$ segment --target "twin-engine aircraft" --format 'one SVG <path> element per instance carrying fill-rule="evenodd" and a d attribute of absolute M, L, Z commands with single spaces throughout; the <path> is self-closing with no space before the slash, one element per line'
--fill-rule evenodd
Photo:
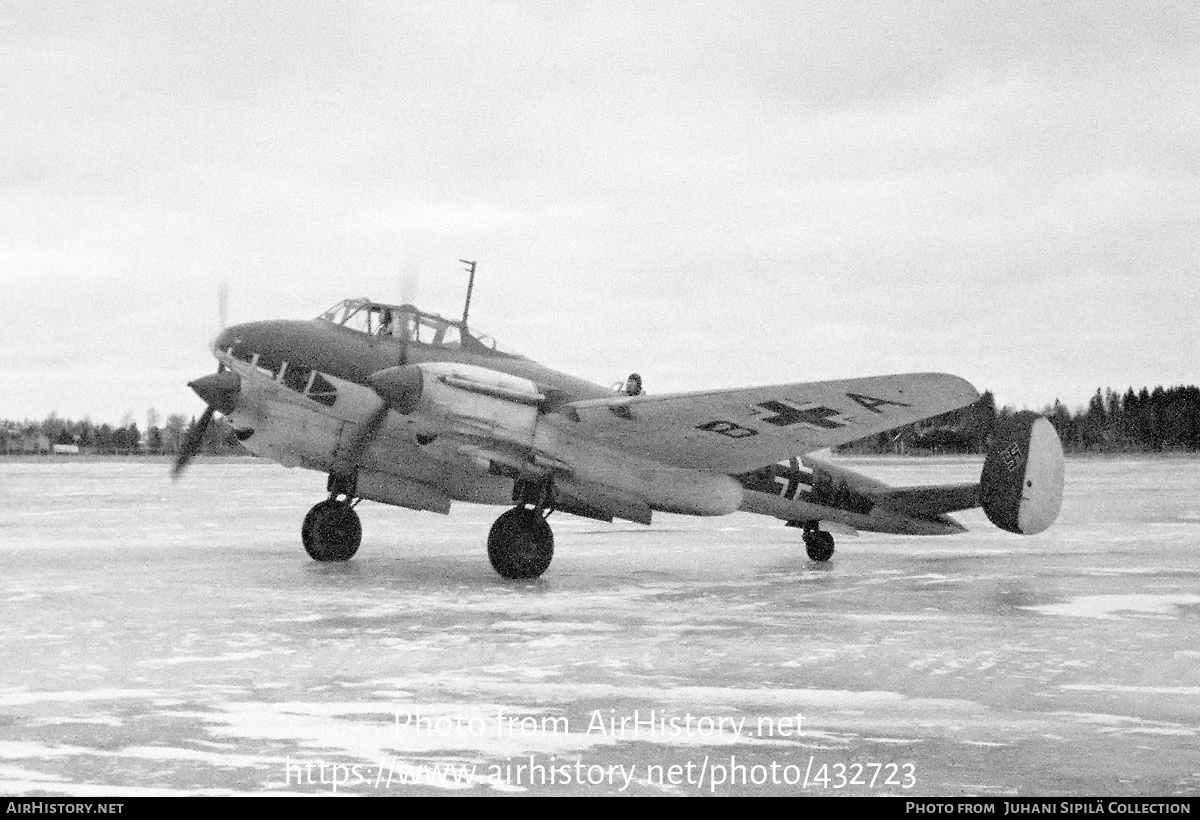
<path fill-rule="evenodd" d="M 188 385 L 209 405 L 174 465 L 176 477 L 194 456 L 215 411 L 224 415 L 247 450 L 290 467 L 298 466 L 328 474 L 328 497 L 310 509 L 300 530 L 304 548 L 317 561 L 347 561 L 361 545 L 362 528 L 354 507 L 361 499 L 448 515 L 454 501 L 512 506 L 495 520 L 486 543 L 491 565 L 505 579 L 534 579 L 546 571 L 553 556 L 553 535 L 546 519 L 554 510 L 607 522 L 618 518 L 649 525 L 654 511 L 721 517 L 740 510 L 774 517 L 800 529 L 809 559 L 828 562 L 834 551 L 833 532 L 869 531 L 915 535 L 949 534 L 965 530 L 948 513 L 981 506 L 994 525 L 1014 533 L 1035 534 L 1051 525 L 1060 509 L 1063 486 L 1063 447 L 1046 418 L 1022 412 L 994 431 L 979 483 L 897 488 L 828 462 L 820 451 L 967 406 L 979 397 L 970 383 L 953 375 L 922 373 L 647 396 L 636 373 L 617 389 L 588 383 L 507 351 L 460 322 L 408 306 L 349 298 L 310 321 L 260 321 L 228 327 L 211 343 L 219 370 Z"/>

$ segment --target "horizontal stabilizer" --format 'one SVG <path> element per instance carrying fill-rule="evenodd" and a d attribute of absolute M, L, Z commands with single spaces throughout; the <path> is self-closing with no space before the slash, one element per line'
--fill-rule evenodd
<path fill-rule="evenodd" d="M 874 496 L 879 503 L 903 513 L 920 517 L 931 517 L 974 508 L 980 506 L 980 485 L 977 483 L 967 484 L 899 488 Z"/>

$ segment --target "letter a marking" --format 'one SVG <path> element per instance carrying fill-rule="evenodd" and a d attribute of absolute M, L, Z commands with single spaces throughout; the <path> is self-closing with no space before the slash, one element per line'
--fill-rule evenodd
<path fill-rule="evenodd" d="M 913 405 L 895 401 L 889 400 L 851 392 L 845 394 L 851 399 L 867 410 L 876 414 L 883 414 L 883 411 L 876 409 L 883 405 L 890 405 L 902 407 L 910 407 Z"/>

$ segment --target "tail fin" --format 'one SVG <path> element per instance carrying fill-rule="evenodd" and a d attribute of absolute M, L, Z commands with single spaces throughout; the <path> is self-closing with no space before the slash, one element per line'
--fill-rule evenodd
<path fill-rule="evenodd" d="M 1037 534 L 1047 529 L 1056 519 L 1061 507 L 1064 483 L 1064 461 L 1062 444 L 1053 426 L 1043 415 L 1025 411 L 997 425 L 982 470 L 980 488 L 980 500 L 986 515 L 999 528 L 1018 534 Z"/>

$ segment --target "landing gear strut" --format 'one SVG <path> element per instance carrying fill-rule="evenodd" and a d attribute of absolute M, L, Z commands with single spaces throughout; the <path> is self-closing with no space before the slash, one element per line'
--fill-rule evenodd
<path fill-rule="evenodd" d="M 349 560 L 356 552 L 361 542 L 362 530 L 359 518 L 353 507 L 353 479 L 342 476 L 331 475 L 329 482 L 330 498 L 313 506 L 306 516 L 302 528 L 302 541 L 306 551 L 313 560 L 325 562 L 340 562 Z"/>
<path fill-rule="evenodd" d="M 490 530 L 487 542 L 489 559 L 496 572 L 506 579 L 533 579 L 543 574 L 550 565 L 553 555 L 553 534 L 545 519 L 552 511 L 553 492 L 549 481 L 535 483 L 518 481 L 514 488 L 514 499 L 518 505 L 499 516 Z"/>
<path fill-rule="evenodd" d="M 804 528 L 803 539 L 808 557 L 814 562 L 826 562 L 830 560 L 835 550 L 833 534 L 819 529 L 814 525 Z"/>

